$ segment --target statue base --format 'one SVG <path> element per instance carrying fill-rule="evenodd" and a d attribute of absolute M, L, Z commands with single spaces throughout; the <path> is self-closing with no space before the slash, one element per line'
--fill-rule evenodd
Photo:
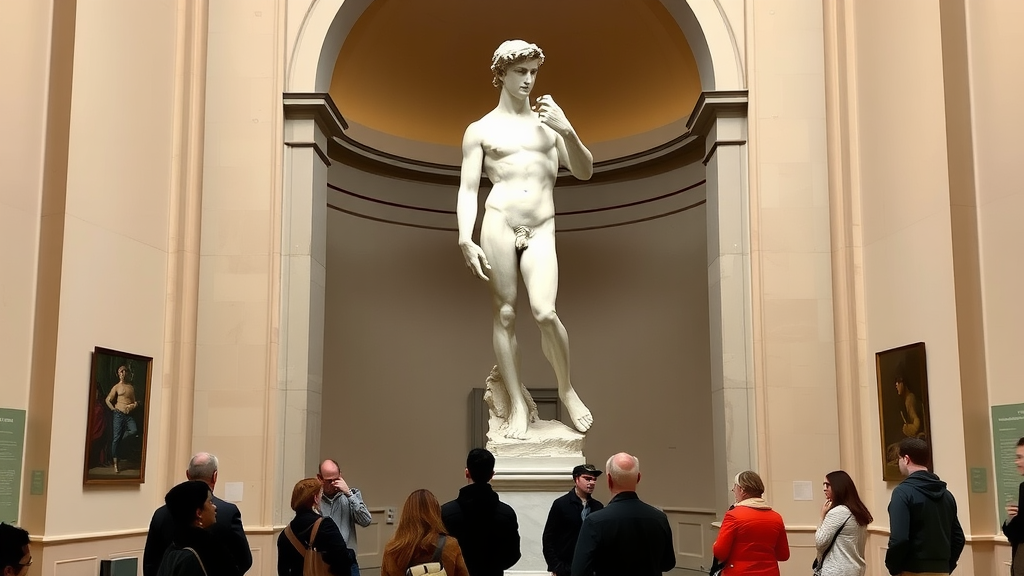
<path fill-rule="evenodd" d="M 506 385 L 495 365 L 486 381 L 484 400 L 488 406 L 488 430 L 486 434 L 486 448 L 497 457 L 533 457 L 582 458 L 585 435 L 557 420 L 540 420 L 538 416 L 537 405 L 525 385 L 520 384 L 520 392 L 526 404 L 529 415 L 529 424 L 524 438 L 505 438 L 504 431 L 506 420 L 511 410 L 511 403 Z"/>
<path fill-rule="evenodd" d="M 519 525 L 521 558 L 515 565 L 505 572 L 506 576 L 549 576 L 542 552 L 542 540 L 543 530 L 553 501 L 567 492 L 573 487 L 571 471 L 577 465 L 585 463 L 583 455 L 571 457 L 496 457 L 495 474 L 491 483 L 501 500 L 512 507 L 516 512 Z"/>

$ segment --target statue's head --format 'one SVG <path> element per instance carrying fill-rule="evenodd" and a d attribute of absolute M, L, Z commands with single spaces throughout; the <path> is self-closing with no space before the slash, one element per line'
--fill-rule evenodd
<path fill-rule="evenodd" d="M 510 66 L 520 61 L 535 59 L 539 60 L 539 64 L 543 64 L 545 58 L 543 52 L 537 45 L 521 40 L 507 40 L 496 49 L 493 55 L 491 69 L 493 73 L 492 85 L 501 88 L 503 77 Z"/>

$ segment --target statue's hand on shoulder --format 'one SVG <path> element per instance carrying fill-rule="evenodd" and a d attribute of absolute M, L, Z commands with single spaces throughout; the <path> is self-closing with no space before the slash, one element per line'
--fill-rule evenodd
<path fill-rule="evenodd" d="M 475 276 L 485 281 L 489 281 L 489 277 L 485 274 L 484 270 L 490 270 L 491 268 L 483 251 L 478 245 L 471 241 L 459 242 L 467 266 Z"/>
<path fill-rule="evenodd" d="M 536 99 L 535 109 L 538 114 L 540 122 L 564 137 L 573 132 L 573 129 L 561 108 L 558 106 L 550 95 L 544 95 Z"/>

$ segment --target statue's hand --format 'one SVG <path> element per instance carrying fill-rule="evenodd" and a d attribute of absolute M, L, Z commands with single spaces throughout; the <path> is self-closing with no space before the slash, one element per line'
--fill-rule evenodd
<path fill-rule="evenodd" d="M 562 136 L 566 136 L 574 131 L 561 108 L 558 106 L 550 95 L 544 95 L 536 99 L 536 109 L 541 123 L 547 126 Z"/>
<path fill-rule="evenodd" d="M 491 268 L 483 251 L 479 246 L 471 241 L 467 241 L 460 244 L 465 260 L 467 266 L 475 276 L 485 281 L 489 281 L 489 277 L 485 274 L 484 270 L 490 270 Z"/>

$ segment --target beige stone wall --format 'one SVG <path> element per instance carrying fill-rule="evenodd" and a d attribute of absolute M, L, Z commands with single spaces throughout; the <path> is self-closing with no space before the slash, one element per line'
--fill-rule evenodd
<path fill-rule="evenodd" d="M 1005 184 L 1007 163 L 994 161 L 999 154 L 1012 155 L 1022 120 L 1003 100 L 1016 81 L 999 72 L 1019 55 L 1019 41 L 1008 31 L 1021 20 L 1020 8 L 1005 3 L 951 2 L 940 5 L 844 2 L 828 13 L 836 24 L 833 39 L 838 41 L 829 61 L 838 73 L 831 83 L 833 183 L 841 205 L 833 206 L 834 236 L 846 241 L 833 263 L 852 279 L 848 310 L 837 310 L 859 354 L 853 366 L 861 378 L 851 406 L 840 407 L 840 413 L 869 415 L 843 439 L 864 471 L 857 480 L 876 519 L 868 548 L 869 571 L 882 572 L 887 536 L 885 510 L 893 485 L 882 482 L 878 434 L 878 405 L 873 353 L 920 340 L 928 346 L 928 370 L 935 467 L 959 501 L 959 516 L 969 539 L 957 574 L 1000 574 L 1009 554 L 997 527 L 989 417 L 988 406 L 1021 401 L 1005 372 L 1009 356 L 1003 351 L 1020 340 L 1014 317 L 1020 316 L 1019 302 L 997 295 L 1018 279 L 1020 270 L 1000 251 L 1021 242 L 1006 220 L 1015 195 Z M 969 492 L 970 467 L 986 468 L 991 483 L 986 493 Z M 992 371 L 995 366 L 1005 367 L 997 379 Z"/>
<path fill-rule="evenodd" d="M 53 382 L 35 381 L 36 386 L 53 386 L 50 434 L 29 436 L 26 469 L 42 468 L 47 474 L 45 506 L 37 506 L 32 495 L 25 501 L 25 516 L 51 536 L 146 525 L 151 507 L 163 495 L 156 483 L 148 483 L 133 491 L 87 490 L 82 487 L 81 471 L 87 413 L 90 354 L 95 345 L 155 357 L 150 405 L 149 447 L 158 451 L 162 440 L 159 419 L 162 381 L 167 271 L 168 223 L 172 158 L 175 45 L 175 13 L 172 5 L 131 6 L 127 3 L 84 3 L 78 4 L 74 19 L 74 66 L 70 90 L 66 185 L 62 204 L 54 193 L 45 209 L 46 217 L 63 218 L 63 228 L 45 228 L 43 241 L 60 246 L 59 274 L 40 277 L 56 292 L 60 315 L 55 327 Z M 106 513 L 117 506 L 126 512 L 117 516 Z M 45 509 L 45 520 L 35 515 Z"/>
<path fill-rule="evenodd" d="M 780 3 L 754 3 L 747 19 L 750 155 L 750 218 L 752 266 L 753 344 L 757 403 L 758 471 L 765 479 L 768 499 L 794 529 L 816 524 L 821 502 L 793 500 L 794 481 L 810 481 L 817 497 L 823 475 L 839 466 L 839 434 L 836 413 L 835 349 L 832 316 L 832 297 L 824 100 L 823 21 L 821 5 L 815 2 Z M 811 561 L 803 551 L 794 554 L 794 563 L 801 565 Z"/>
<path fill-rule="evenodd" d="M 1024 340 L 1024 308 L 1021 304 L 1017 288 L 1024 280 L 1024 260 L 1016 256 L 1023 240 L 1017 215 L 1024 213 L 1024 189 L 1015 168 L 1024 154 L 1024 141 L 1021 137 L 1024 114 L 1010 94 L 1024 90 L 1024 80 L 1019 75 L 1005 73 L 1017 62 L 1024 46 L 1017 31 L 1024 22 L 1024 6 L 1012 3 L 969 2 L 968 39 L 970 49 L 972 114 L 979 228 L 981 244 L 986 354 L 991 403 L 995 405 L 1020 402 L 1018 352 L 1020 343 Z"/>
<path fill-rule="evenodd" d="M 8 368 L 8 377 L 2 386 L 7 407 L 25 409 L 28 405 L 28 383 L 31 370 L 32 330 L 34 311 L 36 266 L 41 205 L 44 137 L 46 114 L 50 23 L 50 2 L 16 3 L 6 8 L 0 27 L 0 54 L 8 55 L 19 54 L 20 58 L 4 57 L 0 62 L 0 75 L 9 86 L 19 86 L 19 90 L 4 90 L 0 97 L 0 106 L 9 111 L 0 122 L 0 128 L 15 145 L 5 144 L 0 155 L 0 241 L 5 248 L 0 255 L 0 267 L 4 272 L 0 277 L 0 363 Z"/>
<path fill-rule="evenodd" d="M 972 129 L 975 199 L 980 261 L 980 298 L 983 303 L 984 351 L 982 360 L 987 379 L 988 400 L 991 405 L 1018 403 L 1024 401 L 1019 384 L 1018 351 L 1024 339 L 1024 306 L 1015 287 L 1024 283 L 1024 261 L 1016 255 L 1024 244 L 1024 236 L 1015 216 L 1024 212 L 1024 190 L 1014 169 L 1024 152 L 1021 136 L 1024 125 L 1024 114 L 1009 95 L 1024 89 L 1024 83 L 1019 75 L 1005 73 L 1019 62 L 1024 46 L 1018 32 L 1024 24 L 1024 6 L 1014 3 L 966 2 L 966 39 L 969 56 L 970 92 L 970 117 Z M 997 569 L 1010 559 L 1010 551 L 999 536 L 992 555 Z M 982 504 L 992 514 L 1004 503 L 997 501 L 994 491 Z M 988 434 L 988 430 L 974 428 L 972 434 Z"/>
<path fill-rule="evenodd" d="M 243 483 L 243 499 L 238 504 L 247 525 L 266 526 L 281 520 L 274 480 L 280 472 L 274 458 L 277 452 L 278 404 L 274 392 L 277 381 L 277 350 L 280 283 L 281 153 L 281 31 L 284 19 L 275 2 L 210 2 L 206 78 L 206 114 L 203 164 L 202 229 L 196 357 L 195 420 L 191 448 L 214 452 L 233 473 L 226 480 Z"/>

